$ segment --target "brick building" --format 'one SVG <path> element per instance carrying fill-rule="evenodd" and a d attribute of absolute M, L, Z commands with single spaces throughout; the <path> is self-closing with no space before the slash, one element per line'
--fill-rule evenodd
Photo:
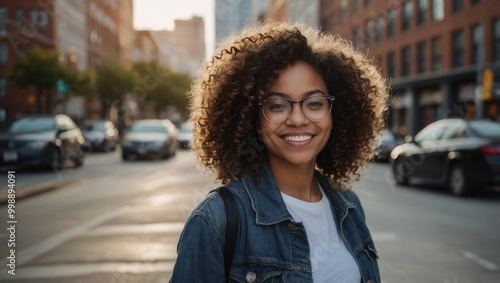
<path fill-rule="evenodd" d="M 368 56 L 375 59 L 392 90 L 388 126 L 394 131 L 404 134 L 414 134 L 429 123 L 445 117 L 460 116 L 472 119 L 486 118 L 500 120 L 500 12 L 498 0 L 408 0 L 404 1 L 384 0 L 334 0 L 320 2 L 320 24 L 322 29 L 333 34 L 339 34 L 353 41 L 356 47 L 367 52 Z"/>
<path fill-rule="evenodd" d="M 0 122 L 4 122 L 8 119 L 15 117 L 17 113 L 25 113 L 36 112 L 36 108 L 35 95 L 34 91 L 23 90 L 15 88 L 7 82 L 8 72 L 13 65 L 15 56 L 20 53 L 29 49 L 34 45 L 38 45 L 49 50 L 56 50 L 55 33 L 56 33 L 55 22 L 51 19 L 55 12 L 55 5 L 54 1 L 46 1 L 42 3 L 36 0 L 16 1 L 0 0 Z M 50 96 L 46 95 L 46 100 L 42 102 L 45 109 L 50 108 L 52 103 Z"/>

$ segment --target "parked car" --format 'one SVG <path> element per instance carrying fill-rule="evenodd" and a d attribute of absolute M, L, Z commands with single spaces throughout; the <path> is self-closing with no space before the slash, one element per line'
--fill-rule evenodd
<path fill-rule="evenodd" d="M 95 151 L 103 151 L 101 152 L 113 151 L 115 150 L 120 141 L 119 133 L 117 129 L 111 121 L 107 120 L 93 121 L 88 120 L 83 122 L 82 129 L 85 138 L 87 147 L 90 152 Z"/>
<path fill-rule="evenodd" d="M 380 138 L 379 154 L 377 155 L 375 160 L 377 161 L 388 162 L 390 157 L 391 152 L 395 147 L 404 143 L 404 139 L 401 137 L 388 130 L 384 130 Z"/>
<path fill-rule="evenodd" d="M 179 128 L 177 137 L 178 143 L 180 148 L 189 148 L 190 145 L 193 140 L 193 123 L 191 122 L 184 122 Z"/>
<path fill-rule="evenodd" d="M 177 130 L 174 124 L 169 119 L 148 119 L 144 120 L 135 121 L 122 139 L 122 156 L 123 160 L 129 160 L 131 156 L 142 157 L 152 157 L 156 156 L 162 158 L 167 158 L 175 155 L 178 146 L 177 143 Z"/>
<path fill-rule="evenodd" d="M 424 183 L 446 185 L 454 195 L 466 195 L 474 192 L 474 189 L 500 185 L 500 123 L 480 120 L 476 121 L 469 121 L 462 119 L 454 118 L 440 120 L 430 124 L 418 133 L 414 139 L 393 149 L 391 153 L 391 160 L 392 168 L 396 182 L 400 184 L 406 184 L 410 181 L 416 180 Z"/>
<path fill-rule="evenodd" d="M 42 115 L 32 115 L 20 117 L 11 121 L 0 135 L 1 164 L 5 166 L 36 167 L 60 168 L 63 166 L 71 164 L 78 167 L 83 164 L 85 156 L 83 148 L 84 146 L 84 137 L 80 129 L 71 118 L 63 114 L 59 114 L 54 116 Z"/>

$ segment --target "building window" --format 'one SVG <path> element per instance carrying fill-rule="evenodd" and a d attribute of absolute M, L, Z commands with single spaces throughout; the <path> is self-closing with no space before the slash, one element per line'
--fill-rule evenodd
<path fill-rule="evenodd" d="M 32 9 L 29 14 L 29 19 L 30 23 L 33 27 L 40 28 L 46 28 L 48 25 L 49 19 L 48 14 L 46 11 L 42 10 L 38 10 Z"/>
<path fill-rule="evenodd" d="M 347 21 L 349 17 L 348 6 L 348 0 L 341 0 L 340 5 L 341 18 L 343 23 Z"/>
<path fill-rule="evenodd" d="M 452 8 L 453 12 L 457 12 L 463 10 L 464 8 L 464 0 L 453 0 L 452 4 Z"/>
<path fill-rule="evenodd" d="M 3 65 L 8 63 L 8 45 L 4 43 L 0 43 L 0 65 Z"/>
<path fill-rule="evenodd" d="M 404 76 L 408 76 L 410 73 L 410 47 L 404 47 L 401 54 L 401 75 Z"/>
<path fill-rule="evenodd" d="M 409 30 L 411 26 L 411 22 L 413 11 L 413 3 L 411 2 L 405 2 L 404 5 L 402 19 L 402 30 L 403 32 Z"/>
<path fill-rule="evenodd" d="M 496 61 L 500 61 L 500 19 L 498 19 L 494 21 L 493 26 L 493 60 Z"/>
<path fill-rule="evenodd" d="M 389 52 L 387 56 L 387 63 L 388 73 L 388 77 L 395 77 L 395 52 Z"/>
<path fill-rule="evenodd" d="M 452 63 L 453 67 L 457 67 L 465 65 L 464 64 L 464 34 L 463 30 L 459 30 L 452 33 Z"/>
<path fill-rule="evenodd" d="M 357 48 L 359 47 L 359 29 L 358 27 L 354 27 L 352 31 L 352 39 L 354 47 Z"/>
<path fill-rule="evenodd" d="M 422 42 L 417 43 L 417 71 L 418 73 L 422 73 L 426 71 L 426 42 L 424 41 L 420 41 Z"/>
<path fill-rule="evenodd" d="M 5 7 L 0 7 L 0 37 L 3 37 L 7 35 L 7 19 L 8 21 L 7 8 Z"/>
<path fill-rule="evenodd" d="M 365 45 L 367 48 L 369 47 L 371 43 L 372 31 L 372 24 L 370 20 L 367 20 L 365 23 L 364 31 L 365 39 Z"/>
<path fill-rule="evenodd" d="M 437 71 L 441 69 L 441 62 L 442 58 L 441 51 L 441 38 L 439 37 L 434 37 L 432 40 L 432 52 L 431 63 L 432 61 L 431 67 L 432 71 Z"/>
<path fill-rule="evenodd" d="M 433 21 L 440 21 L 444 19 L 444 5 L 443 0 L 432 0 L 432 17 Z"/>
<path fill-rule="evenodd" d="M 417 24 L 420 25 L 424 24 L 426 22 L 428 6 L 428 0 L 418 0 L 418 5 L 417 20 Z"/>
<path fill-rule="evenodd" d="M 372 2 L 372 0 L 364 0 L 364 7 L 368 7 Z"/>
<path fill-rule="evenodd" d="M 484 50 L 480 50 L 482 49 L 484 45 L 483 26 L 480 24 L 473 26 L 472 31 L 472 46 L 471 50 L 472 54 L 471 53 L 472 64 L 476 64 L 482 61 L 484 62 Z"/>
<path fill-rule="evenodd" d="M 384 16 L 383 15 L 379 15 L 376 20 L 376 25 L 375 30 L 376 28 L 375 35 L 375 41 L 378 43 L 382 41 L 383 35 L 384 20 Z"/>
<path fill-rule="evenodd" d="M 388 38 L 389 37 L 392 37 L 395 33 L 395 28 L 396 12 L 394 9 L 390 9 L 388 13 L 387 33 Z"/>
<path fill-rule="evenodd" d="M 478 4 L 482 2 L 482 0 L 471 0 L 471 4 L 474 5 Z"/>
<path fill-rule="evenodd" d="M 6 94 L 6 80 L 4 76 L 0 76 L 0 98 L 5 96 Z"/>
<path fill-rule="evenodd" d="M 359 0 L 353 0 L 352 5 L 352 7 L 353 13 L 357 13 L 359 10 Z"/>
<path fill-rule="evenodd" d="M 16 24 L 17 29 L 22 29 L 23 25 L 23 9 L 19 8 L 17 8 L 15 12 L 15 16 Z"/>

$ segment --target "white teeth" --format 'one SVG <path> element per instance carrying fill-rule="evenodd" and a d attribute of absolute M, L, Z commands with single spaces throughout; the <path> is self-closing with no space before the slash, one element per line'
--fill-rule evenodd
<path fill-rule="evenodd" d="M 299 136 L 285 136 L 284 139 L 288 141 L 292 141 L 297 142 L 305 141 L 310 139 L 313 137 L 310 135 L 303 135 Z"/>

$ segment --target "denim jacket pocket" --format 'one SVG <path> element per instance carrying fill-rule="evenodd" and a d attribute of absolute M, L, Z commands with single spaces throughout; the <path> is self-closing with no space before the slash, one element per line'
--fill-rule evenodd
<path fill-rule="evenodd" d="M 380 276 L 378 266 L 378 262 L 377 262 L 379 258 L 377 250 L 376 250 L 373 242 L 372 241 L 364 245 L 364 251 L 363 251 L 368 259 L 371 265 L 373 273 L 372 276 L 375 278 L 366 278 L 369 280 L 366 282 L 381 282 L 380 280 Z"/>
<path fill-rule="evenodd" d="M 230 273 L 230 282 L 247 283 L 277 283 L 282 282 L 281 278 L 282 270 L 278 268 L 261 264 L 243 264 L 241 265 L 232 265 Z"/>

